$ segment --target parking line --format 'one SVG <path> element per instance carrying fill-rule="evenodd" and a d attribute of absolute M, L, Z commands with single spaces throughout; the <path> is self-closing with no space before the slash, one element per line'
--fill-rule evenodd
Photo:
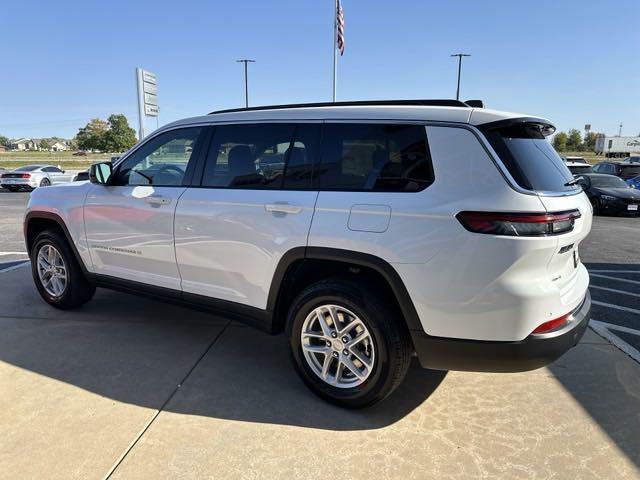
<path fill-rule="evenodd" d="M 608 279 L 623 282 L 640 285 L 640 281 L 634 280 L 625 279 L 611 276 L 594 273 L 589 272 L 591 273 L 589 274 L 594 277 Z"/>
<path fill-rule="evenodd" d="M 28 253 L 26 252 L 0 252 L 0 255 L 28 255 Z"/>
<path fill-rule="evenodd" d="M 26 260 L 16 265 L 13 265 L 9 267 L 2 269 L 0 269 L 0 273 L 3 273 L 11 271 L 16 269 L 21 268 L 25 266 L 30 265 L 30 261 Z"/>
<path fill-rule="evenodd" d="M 605 287 L 594 285 L 589 285 L 589 288 L 599 289 L 600 290 L 604 290 L 610 292 L 627 295 L 636 297 L 640 297 L 640 294 L 632 292 L 616 289 Z"/>
<path fill-rule="evenodd" d="M 592 304 L 605 307 L 619 310 L 636 314 L 640 314 L 640 310 L 608 303 L 592 300 Z"/>
<path fill-rule="evenodd" d="M 591 319 L 589 325 L 596 333 L 610 342 L 619 349 L 628 355 L 633 359 L 640 363 L 640 351 L 639 351 L 612 332 L 612 329 L 630 334 L 640 336 L 640 330 L 635 330 L 630 328 Z"/>
<path fill-rule="evenodd" d="M 593 270 L 589 269 L 590 274 L 591 273 L 623 273 L 636 274 L 640 274 L 640 270 L 619 270 L 621 269 L 613 270 Z"/>

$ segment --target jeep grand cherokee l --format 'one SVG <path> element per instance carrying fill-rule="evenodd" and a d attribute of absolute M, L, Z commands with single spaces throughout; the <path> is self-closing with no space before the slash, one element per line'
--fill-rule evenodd
<path fill-rule="evenodd" d="M 32 193 L 23 226 L 36 287 L 45 301 L 61 309 L 75 308 L 91 299 L 97 286 L 124 290 L 213 309 L 272 333 L 286 332 L 294 364 L 303 381 L 323 398 L 346 407 L 364 407 L 385 398 L 402 382 L 414 353 L 424 368 L 500 372 L 525 371 L 549 364 L 578 342 L 586 329 L 590 308 L 587 271 L 580 261 L 579 246 L 591 228 L 592 212 L 590 202 L 545 137 L 555 130 L 546 119 L 476 108 L 457 101 L 439 100 L 292 105 L 222 111 L 173 123 L 155 131 L 114 163 L 95 164 L 90 170 L 90 181 L 38 189 Z"/>

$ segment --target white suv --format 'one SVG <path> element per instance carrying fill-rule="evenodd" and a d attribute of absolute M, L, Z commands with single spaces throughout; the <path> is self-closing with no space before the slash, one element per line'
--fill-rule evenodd
<path fill-rule="evenodd" d="M 587 271 L 578 258 L 578 247 L 591 228 L 592 210 L 587 198 L 544 136 L 554 131 L 548 120 L 477 108 L 458 101 L 437 100 L 296 105 L 229 110 L 171 123 L 143 140 L 115 163 L 94 164 L 88 181 L 36 190 L 31 196 L 24 227 L 35 283 L 44 300 L 58 308 L 74 308 L 90 300 L 97 285 L 211 308 L 272 333 L 287 332 L 295 366 L 305 383 L 324 398 L 347 407 L 365 407 L 389 395 L 402 381 L 414 352 L 424 368 L 501 372 L 531 370 L 550 363 L 576 344 L 586 329 L 590 308 Z"/>

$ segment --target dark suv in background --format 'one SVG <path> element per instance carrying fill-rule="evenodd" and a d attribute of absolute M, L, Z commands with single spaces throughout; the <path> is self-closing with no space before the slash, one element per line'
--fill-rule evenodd
<path fill-rule="evenodd" d="M 634 177 L 640 175 L 640 164 L 605 161 L 597 164 L 592 168 L 594 173 L 614 175 L 626 180 Z"/>

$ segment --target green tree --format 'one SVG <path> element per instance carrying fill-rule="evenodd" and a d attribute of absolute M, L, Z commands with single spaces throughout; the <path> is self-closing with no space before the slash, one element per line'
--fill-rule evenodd
<path fill-rule="evenodd" d="M 9 138 L 3 135 L 0 135 L 0 146 L 9 146 L 10 142 Z"/>
<path fill-rule="evenodd" d="M 580 151 L 583 149 L 582 138 L 579 130 L 575 129 L 570 129 L 568 133 L 567 150 L 572 151 Z"/>
<path fill-rule="evenodd" d="M 51 148 L 51 144 L 48 139 L 44 138 L 40 140 L 39 145 L 40 149 L 43 150 L 48 150 Z"/>
<path fill-rule="evenodd" d="M 553 146 L 558 152 L 562 152 L 567 150 L 567 146 L 568 136 L 565 132 L 561 131 L 556 133 L 552 141 Z"/>
<path fill-rule="evenodd" d="M 75 138 L 78 148 L 85 150 L 102 150 L 104 143 L 104 137 L 109 127 L 108 122 L 95 118 L 90 120 L 85 127 L 80 128 Z"/>
<path fill-rule="evenodd" d="M 594 132 L 589 132 L 585 134 L 584 141 L 584 146 L 586 150 L 593 151 L 595 150 L 595 145 L 596 139 L 598 134 Z"/>
<path fill-rule="evenodd" d="M 104 135 L 101 150 L 107 152 L 122 152 L 127 150 L 133 146 L 136 142 L 136 133 L 134 129 L 129 126 L 126 117 L 122 114 L 113 114 L 108 117 L 109 128 Z"/>

